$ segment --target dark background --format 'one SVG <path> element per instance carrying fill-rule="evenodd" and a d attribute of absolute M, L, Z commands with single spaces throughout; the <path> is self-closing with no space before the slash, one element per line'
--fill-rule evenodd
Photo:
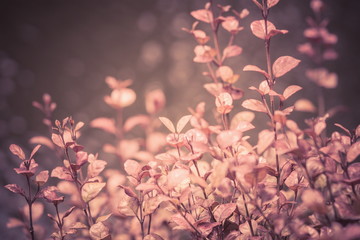
<path fill-rule="evenodd" d="M 1 186 L 9 183 L 14 176 L 10 171 L 18 163 L 9 159 L 8 146 L 14 142 L 28 148 L 27 142 L 30 137 L 39 134 L 47 134 L 47 128 L 41 124 L 42 114 L 31 106 L 33 100 L 40 100 L 43 93 L 49 93 L 58 105 L 54 117 L 60 119 L 72 115 L 76 120 L 88 123 L 97 116 L 113 116 L 114 111 L 104 104 L 102 97 L 110 92 L 104 81 L 105 77 L 110 75 L 124 80 L 130 78 L 134 80 L 133 88 L 137 93 L 137 100 L 134 105 L 125 109 L 125 117 L 131 115 L 145 112 L 143 94 L 149 88 L 160 87 L 164 89 L 167 99 L 167 109 L 160 114 L 174 120 L 187 113 L 187 107 L 194 107 L 200 100 L 207 100 L 209 110 L 215 101 L 202 89 L 202 85 L 208 81 L 201 73 L 206 67 L 192 62 L 195 43 L 190 35 L 181 31 L 181 27 L 191 28 L 193 20 L 189 15 L 190 11 L 203 8 L 205 1 L 199 0 L 111 0 L 77 0 L 73 1 L 57 0 L 36 1 L 0 0 L 0 170 L 3 174 L 0 179 Z M 355 128 L 360 122 L 360 108 L 358 97 L 360 89 L 360 56 L 359 13 L 360 1 L 350 0 L 345 1 L 331 0 L 325 2 L 328 6 L 326 13 L 330 20 L 329 31 L 338 35 L 339 40 L 336 49 L 339 54 L 339 59 L 325 64 L 329 71 L 338 73 L 339 79 L 338 89 L 326 91 L 327 109 L 338 105 L 347 106 L 347 111 L 336 115 L 329 123 L 331 130 L 333 122 L 338 122 L 351 129 Z M 277 88 L 281 89 L 290 84 L 298 84 L 305 88 L 293 98 L 308 97 L 316 102 L 316 86 L 304 77 L 304 71 L 313 64 L 305 57 L 296 52 L 297 45 L 306 41 L 301 34 L 306 27 L 305 17 L 311 14 L 308 0 L 282 0 L 271 12 L 270 20 L 280 29 L 289 29 L 289 34 L 274 39 L 271 50 L 273 59 L 283 55 L 290 55 L 303 60 L 299 67 L 279 80 Z M 232 1 L 220 1 L 220 3 L 233 5 L 235 9 L 240 10 L 245 7 L 249 9 L 251 15 L 241 23 L 245 28 L 234 42 L 244 48 L 243 54 L 230 62 L 236 72 L 242 74 L 237 86 L 246 89 L 252 85 L 258 86 L 260 80 L 257 74 L 241 72 L 246 63 L 265 67 L 263 42 L 253 36 L 248 28 L 252 20 L 260 19 L 260 13 L 250 0 Z M 11 210 L 4 210 L 6 203 L 3 197 L 1 204 L 1 227 L 6 223 L 7 215 Z M 98 141 L 90 151 L 98 151 L 102 144 L 100 138 L 93 138 L 92 141 Z M 293 115 L 302 123 L 304 118 L 314 115 L 297 113 Z M 247 90 L 245 99 L 255 96 Z M 242 100 L 234 105 L 239 109 Z"/>

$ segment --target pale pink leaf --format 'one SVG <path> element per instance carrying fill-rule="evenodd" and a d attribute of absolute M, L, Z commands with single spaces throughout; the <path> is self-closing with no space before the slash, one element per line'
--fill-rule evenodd
<path fill-rule="evenodd" d="M 88 165 L 87 174 L 88 177 L 91 178 L 98 176 L 104 169 L 107 164 L 108 163 L 102 160 L 95 160 Z"/>
<path fill-rule="evenodd" d="M 312 102 L 307 99 L 300 99 L 296 101 L 294 105 L 296 111 L 309 112 L 316 112 L 316 108 Z"/>
<path fill-rule="evenodd" d="M 240 141 L 242 137 L 242 132 L 234 130 L 228 130 L 220 132 L 216 138 L 218 145 L 219 143 L 220 148 L 225 149 Z"/>
<path fill-rule="evenodd" d="M 61 148 L 64 148 L 65 147 L 62 139 L 58 134 L 53 133 L 51 137 L 52 140 L 54 144 Z"/>
<path fill-rule="evenodd" d="M 226 80 L 231 78 L 234 74 L 232 69 L 230 67 L 226 66 L 222 66 L 218 68 L 216 72 L 217 76 L 219 76 L 223 81 L 227 81 Z"/>
<path fill-rule="evenodd" d="M 67 168 L 63 167 L 61 167 L 59 166 L 52 170 L 51 175 L 51 177 L 55 177 L 60 179 L 62 180 L 73 181 L 73 180 L 72 176 L 70 172 Z"/>
<path fill-rule="evenodd" d="M 97 118 L 93 120 L 90 122 L 90 126 L 94 128 L 98 128 L 103 130 L 109 133 L 114 134 L 116 133 L 115 120 L 110 118 L 100 117 L 102 118 Z"/>
<path fill-rule="evenodd" d="M 174 124 L 169 119 L 165 117 L 159 117 L 159 119 L 165 126 L 170 132 L 175 133 L 176 131 Z"/>
<path fill-rule="evenodd" d="M 245 100 L 242 104 L 243 107 L 250 110 L 261 112 L 267 113 L 267 110 L 263 103 L 258 100 L 254 99 L 247 99 L 249 100 Z"/>
<path fill-rule="evenodd" d="M 25 197 L 25 192 L 21 187 L 16 184 L 7 184 L 9 185 L 5 185 L 5 189 L 6 188 L 10 191 L 21 195 Z"/>
<path fill-rule="evenodd" d="M 26 156 L 25 158 L 25 154 L 21 148 L 20 146 L 19 148 L 19 146 L 15 144 L 11 144 L 9 148 L 12 153 L 17 156 L 22 160 L 25 160 Z"/>
<path fill-rule="evenodd" d="M 30 159 L 34 158 L 33 157 L 39 149 L 41 146 L 42 145 L 37 145 L 32 151 L 29 158 Z"/>
<path fill-rule="evenodd" d="M 262 153 L 274 142 L 275 138 L 275 133 L 272 131 L 266 129 L 262 131 L 261 131 L 258 136 L 258 140 L 257 149 L 258 154 L 260 154 Z"/>
<path fill-rule="evenodd" d="M 45 170 L 46 171 L 42 171 L 37 175 L 35 180 L 37 184 L 41 185 L 40 186 L 44 185 L 47 181 L 49 177 L 49 171 Z"/>
<path fill-rule="evenodd" d="M 128 118 L 125 122 L 123 127 L 124 131 L 128 132 L 129 131 L 133 129 L 134 127 L 139 125 L 145 128 L 147 126 L 150 124 L 150 119 L 149 117 L 145 115 L 140 114 Z"/>
<path fill-rule="evenodd" d="M 52 141 L 48 138 L 43 136 L 35 136 L 31 138 L 30 137 L 29 143 L 32 144 L 40 144 L 45 146 L 49 148 L 50 149 L 54 149 L 54 145 Z"/>
<path fill-rule="evenodd" d="M 191 119 L 192 115 L 187 115 L 182 117 L 181 117 L 177 123 L 176 129 L 177 133 L 180 133 L 189 121 Z"/>
<path fill-rule="evenodd" d="M 297 85 L 292 85 L 290 86 L 289 86 L 285 89 L 283 93 L 283 98 L 284 96 L 285 100 L 287 99 L 294 94 L 302 89 L 303 88 Z"/>
<path fill-rule="evenodd" d="M 279 0 L 267 0 L 267 4 L 268 8 L 270 8 L 276 5 L 277 3 L 278 5 Z"/>
<path fill-rule="evenodd" d="M 314 189 L 307 189 L 302 193 L 301 198 L 302 200 L 304 205 L 308 208 L 318 213 L 325 214 L 327 211 L 325 200 L 322 193 Z"/>
<path fill-rule="evenodd" d="M 108 227 L 106 226 L 101 222 L 98 222 L 94 224 L 90 227 L 89 233 L 92 239 L 103 239 L 110 235 L 110 231 Z"/>
<path fill-rule="evenodd" d="M 189 173 L 189 171 L 185 169 L 174 169 L 168 174 L 167 179 L 167 185 L 169 189 L 172 189 L 180 184 L 186 179 L 188 179 Z"/>
<path fill-rule="evenodd" d="M 206 9 L 199 9 L 201 10 L 192 11 L 191 14 L 194 18 L 200 21 L 202 21 L 208 23 L 212 22 L 213 20 L 213 16 L 212 12 Z"/>
<path fill-rule="evenodd" d="M 240 55 L 242 52 L 242 48 L 236 45 L 230 45 L 232 46 L 227 46 L 223 51 L 223 59 L 231 57 L 234 57 Z"/>
<path fill-rule="evenodd" d="M 257 66 L 253 65 L 246 65 L 243 69 L 243 71 L 253 71 L 258 72 L 265 76 L 265 78 L 267 78 L 268 80 L 269 76 L 268 73 L 265 71 L 261 69 Z"/>
<path fill-rule="evenodd" d="M 188 231 L 194 232 L 194 230 L 188 222 L 189 221 L 192 225 L 193 223 L 194 225 L 195 221 L 191 214 L 185 214 L 186 219 L 184 219 L 184 217 L 182 215 L 178 214 L 173 214 L 171 217 L 171 222 L 173 222 L 178 226 L 175 228 L 179 229 L 190 230 Z M 187 219 L 188 220 L 187 222 L 186 220 Z"/>
<path fill-rule="evenodd" d="M 129 159 L 124 164 L 124 168 L 127 174 L 136 178 L 137 178 L 139 174 L 141 171 L 141 167 L 139 163 L 137 161 Z"/>
<path fill-rule="evenodd" d="M 225 220 L 232 215 L 236 208 L 236 203 L 229 203 L 225 204 L 222 204 L 217 207 L 214 212 L 214 216 L 217 222 L 221 222 L 220 223 Z"/>
<path fill-rule="evenodd" d="M 266 37 L 265 21 L 263 20 L 255 20 L 257 21 L 253 21 L 250 26 L 252 33 L 257 37 L 261 39 L 265 39 Z M 271 30 L 275 30 L 277 28 L 269 21 L 267 21 L 267 32 L 268 34 Z"/>
<path fill-rule="evenodd" d="M 347 153 L 347 162 L 354 162 L 352 161 L 356 160 L 360 153 L 360 143 L 359 141 L 355 143 L 349 148 L 349 149 Z"/>
<path fill-rule="evenodd" d="M 297 59 L 290 56 L 282 56 L 278 58 L 273 64 L 272 70 L 273 70 L 274 77 L 277 78 L 282 76 L 297 66 L 300 62 L 301 61 Z"/>
<path fill-rule="evenodd" d="M 99 194 L 101 190 L 105 187 L 106 183 L 94 182 L 87 182 L 89 183 L 85 183 L 81 189 L 81 195 L 82 199 L 86 202 L 88 202 L 92 200 Z"/>
<path fill-rule="evenodd" d="M 106 215 L 100 216 L 96 219 L 96 223 L 101 222 L 103 222 L 110 218 L 112 215 L 112 213 Z"/>

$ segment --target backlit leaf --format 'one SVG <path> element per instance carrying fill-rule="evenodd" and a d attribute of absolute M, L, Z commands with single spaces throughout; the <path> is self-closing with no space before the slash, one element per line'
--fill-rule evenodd
<path fill-rule="evenodd" d="M 114 134 L 116 133 L 115 120 L 110 118 L 100 117 L 102 118 L 97 118 L 93 120 L 90 122 L 90 126 L 94 128 L 98 128 L 103 130 L 109 133 Z"/>
<path fill-rule="evenodd" d="M 316 112 L 316 108 L 313 104 L 312 102 L 307 99 L 300 99 L 296 101 L 294 105 L 296 111 L 309 112 Z"/>
<path fill-rule="evenodd" d="M 267 0 L 267 4 L 268 8 L 270 8 L 276 5 L 277 3 L 278 5 L 279 0 Z"/>
<path fill-rule="evenodd" d="M 106 237 L 110 235 L 110 231 L 108 227 L 107 227 L 101 222 L 97 222 L 91 226 L 89 231 L 91 238 L 98 240 L 103 239 Z"/>
<path fill-rule="evenodd" d="M 219 143 L 220 148 L 225 149 L 240 141 L 242 137 L 242 132 L 234 130 L 226 130 L 228 131 L 224 131 L 220 132 L 216 138 L 218 145 Z"/>
<path fill-rule="evenodd" d="M 71 173 L 67 168 L 58 166 L 54 169 L 53 169 L 51 173 L 51 177 L 56 177 L 62 180 L 73 181 L 73 179 Z"/>
<path fill-rule="evenodd" d="M 17 145 L 15 144 L 11 144 L 9 148 L 12 153 L 17 156 L 22 160 L 25 160 L 25 154 L 21 148 Z"/>
<path fill-rule="evenodd" d="M 86 202 L 88 202 L 92 200 L 99 194 L 101 190 L 105 187 L 106 183 L 93 182 L 89 182 L 84 184 L 81 190 L 81 195 L 82 199 Z"/>
<path fill-rule="evenodd" d="M 174 133 L 176 132 L 174 124 L 167 118 L 165 117 L 159 117 L 159 119 L 165 126 L 166 127 L 167 127 L 170 132 Z"/>
<path fill-rule="evenodd" d="M 250 26 L 252 33 L 257 37 L 261 39 L 265 39 L 266 37 L 265 21 L 263 20 L 255 20 L 257 21 L 253 21 Z M 271 30 L 275 30 L 277 28 L 269 21 L 267 21 L 267 32 L 268 34 Z"/>
<path fill-rule="evenodd" d="M 7 184 L 9 185 L 5 185 L 5 189 L 6 188 L 10 191 L 21 195 L 25 197 L 25 193 L 23 189 L 19 186 L 16 184 Z"/>
<path fill-rule="evenodd" d="M 236 45 L 232 45 L 227 47 L 223 50 L 223 56 L 224 60 L 226 58 L 237 56 L 241 54 L 242 52 L 242 48 Z"/>
<path fill-rule="evenodd" d="M 283 93 L 283 98 L 284 96 L 285 100 L 287 99 L 294 94 L 302 89 L 303 88 L 297 85 L 292 85 L 290 86 L 289 86 L 285 89 Z"/>
<path fill-rule="evenodd" d="M 300 62 L 301 61 L 297 59 L 290 56 L 282 56 L 278 58 L 273 64 L 272 70 L 273 70 L 274 77 L 277 78 L 282 76 L 297 66 Z"/>
<path fill-rule="evenodd" d="M 352 162 L 359 156 L 360 152 L 360 142 L 358 141 L 359 142 L 354 143 L 349 149 L 347 153 L 347 162 Z"/>
<path fill-rule="evenodd" d="M 253 71 L 258 72 L 265 76 L 265 78 L 267 78 L 268 80 L 269 76 L 268 73 L 265 71 L 261 69 L 257 66 L 253 65 L 246 65 L 243 69 L 243 71 Z"/>
<path fill-rule="evenodd" d="M 275 138 L 275 133 L 272 131 L 266 129 L 262 131 L 261 131 L 258 136 L 258 140 L 257 149 L 258 154 L 260 154 L 262 153 L 274 142 Z"/>
<path fill-rule="evenodd" d="M 194 18 L 200 21 L 202 21 L 208 23 L 212 22 L 213 20 L 213 16 L 212 12 L 206 9 L 199 9 L 201 10 L 192 11 L 191 14 Z"/>
<path fill-rule="evenodd" d="M 167 185 L 169 189 L 172 189 L 180 184 L 185 180 L 187 179 L 189 175 L 189 171 L 185 169 L 174 169 L 168 174 L 167 179 Z"/>
<path fill-rule="evenodd" d="M 263 103 L 258 100 L 254 99 L 247 99 L 249 100 L 245 100 L 242 104 L 243 107 L 250 110 L 261 112 L 267 113 L 267 110 Z"/>
<path fill-rule="evenodd" d="M 236 203 L 229 203 L 225 204 L 222 204 L 217 207 L 214 212 L 214 216 L 217 222 L 221 222 L 225 220 L 226 219 L 231 216 L 231 214 L 235 211 L 236 207 Z"/>
<path fill-rule="evenodd" d="M 177 123 L 176 129 L 177 133 L 180 133 L 189 121 L 191 119 L 192 115 L 188 115 L 181 117 L 179 121 Z"/>
<path fill-rule="evenodd" d="M 129 159 L 124 164 L 124 168 L 127 174 L 136 178 L 137 178 L 139 174 L 141 171 L 141 167 L 139 163 L 137 161 Z"/>
<path fill-rule="evenodd" d="M 34 158 L 33 157 L 39 149 L 41 146 L 42 145 L 37 145 L 32 151 L 29 158 L 30 159 Z"/>

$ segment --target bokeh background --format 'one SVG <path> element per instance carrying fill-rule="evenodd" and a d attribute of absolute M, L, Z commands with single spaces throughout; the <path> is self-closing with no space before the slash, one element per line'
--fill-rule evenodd
<path fill-rule="evenodd" d="M 0 186 L 9 183 L 16 177 L 10 170 L 18 163 L 9 157 L 8 146 L 13 142 L 28 148 L 27 141 L 32 135 L 47 134 L 47 129 L 41 122 L 42 114 L 31 106 L 32 100 L 41 100 L 42 93 L 49 93 L 58 106 L 54 116 L 58 119 L 71 115 L 78 121 L 89 123 L 92 119 L 102 116 L 113 116 L 114 111 L 103 102 L 103 96 L 110 92 L 104 81 L 105 77 L 110 75 L 123 80 L 130 78 L 134 80 L 132 87 L 137 93 L 137 100 L 134 105 L 126 109 L 125 116 L 145 112 L 143 94 L 149 89 L 159 87 L 163 89 L 167 98 L 167 109 L 161 113 L 173 120 L 188 113 L 187 107 L 193 107 L 200 101 L 207 101 L 210 109 L 214 104 L 214 100 L 201 86 L 208 81 L 201 73 L 206 70 L 204 65 L 192 62 L 195 43 L 192 37 L 180 28 L 190 28 L 194 19 L 189 15 L 190 11 L 202 8 L 206 2 L 202 0 L 78 0 L 74 1 L 54 0 L 33 1 L 17 0 L 0 0 Z M 360 106 L 359 102 L 360 84 L 360 53 L 359 16 L 360 1 L 323 0 L 327 4 L 326 15 L 330 18 L 329 31 L 339 36 L 339 40 L 336 46 L 339 56 L 337 60 L 325 64 L 329 70 L 338 74 L 339 78 L 338 89 L 326 90 L 327 108 L 342 105 L 347 107 L 347 111 L 334 116 L 329 125 L 338 122 L 351 129 L 360 123 Z M 290 84 L 298 84 L 305 88 L 293 98 L 306 97 L 315 100 L 316 94 L 315 85 L 305 78 L 304 72 L 312 64 L 307 58 L 296 51 L 297 45 L 304 42 L 303 31 L 306 27 L 305 17 L 311 14 L 308 0 L 282 0 L 279 5 L 272 10 L 270 19 L 279 29 L 289 29 L 289 34 L 274 39 L 271 50 L 273 59 L 283 55 L 290 55 L 302 60 L 300 66 L 279 80 L 279 90 Z M 257 74 L 241 72 L 246 63 L 265 67 L 263 42 L 252 35 L 249 29 L 250 22 L 260 18 L 260 13 L 250 0 L 227 0 L 218 3 L 233 5 L 237 11 L 247 7 L 251 15 L 240 23 L 246 28 L 238 36 L 235 43 L 244 48 L 242 55 L 229 62 L 241 76 L 238 87 L 245 89 L 252 85 L 258 86 L 261 80 Z M 4 226 L 8 215 L 16 205 L 17 197 L 1 189 L 0 216 L 0 235 L 5 232 Z M 91 152 L 100 151 L 105 135 L 92 136 L 92 129 L 85 129 L 87 136 L 87 150 Z M 297 114 L 293 115 L 301 122 L 312 114 Z M 10 209 L 4 199 L 10 198 L 16 201 Z M 255 96 L 246 89 L 245 98 Z M 241 100 L 234 105 L 240 109 Z"/>

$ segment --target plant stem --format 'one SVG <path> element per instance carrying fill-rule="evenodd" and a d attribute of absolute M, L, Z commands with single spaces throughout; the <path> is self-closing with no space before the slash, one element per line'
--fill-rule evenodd
<path fill-rule="evenodd" d="M 60 233 L 61 239 L 62 240 L 64 239 L 63 232 L 63 228 L 62 230 L 63 224 L 63 223 L 60 218 L 58 207 L 58 204 L 54 204 L 55 207 L 58 220 L 58 225 Z"/>
<path fill-rule="evenodd" d="M 26 176 L 28 188 L 28 195 L 29 193 L 27 200 L 28 205 L 29 209 L 29 230 L 31 237 L 32 240 L 35 240 L 35 235 L 33 225 L 32 212 L 32 208 L 33 200 L 31 195 L 31 191 L 30 180 L 29 176 Z"/>

